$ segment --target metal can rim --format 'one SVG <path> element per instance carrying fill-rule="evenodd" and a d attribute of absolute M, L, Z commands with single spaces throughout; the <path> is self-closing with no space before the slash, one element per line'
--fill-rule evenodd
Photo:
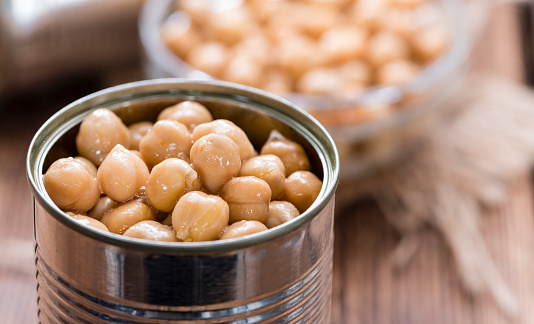
<path fill-rule="evenodd" d="M 229 82 L 212 80 L 194 80 L 178 78 L 164 78 L 127 83 L 102 90 L 78 99 L 57 112 L 45 122 L 36 133 L 29 146 L 26 162 L 27 177 L 33 196 L 44 209 L 60 222 L 81 234 L 112 245 L 146 251 L 156 251 L 162 253 L 208 253 L 239 249 L 273 240 L 295 230 L 315 217 L 327 204 L 334 195 L 339 179 L 339 156 L 333 139 L 322 125 L 307 112 L 282 98 L 262 90 Z M 307 139 L 317 152 L 321 160 L 323 171 L 323 186 L 317 199 L 309 209 L 291 221 L 266 231 L 239 238 L 218 241 L 196 242 L 158 242 L 125 237 L 82 226 L 70 218 L 53 203 L 46 193 L 42 179 L 43 160 L 55 140 L 49 133 L 55 129 L 56 139 L 79 122 L 67 124 L 58 121 L 81 107 L 96 107 L 100 99 L 132 96 L 141 89 L 148 90 L 161 90 L 172 91 L 173 88 L 187 89 L 193 91 L 201 91 L 201 88 L 207 88 L 217 92 L 229 94 L 233 99 L 260 103 L 264 106 L 273 108 L 273 112 L 299 122 L 297 129 L 293 128 Z M 84 114 L 78 113 L 78 117 Z"/>

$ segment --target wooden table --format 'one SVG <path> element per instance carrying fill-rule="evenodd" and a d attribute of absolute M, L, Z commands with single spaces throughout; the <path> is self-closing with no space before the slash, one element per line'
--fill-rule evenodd
<path fill-rule="evenodd" d="M 506 282 L 508 283 L 520 304 L 520 317 L 515 319 L 506 318 L 500 313 L 492 299 L 488 297 L 475 298 L 466 294 L 461 288 L 452 257 L 438 234 L 431 229 L 423 234 L 423 243 L 411 263 L 400 271 L 394 271 L 389 257 L 400 237 L 387 222 L 372 202 L 358 202 L 336 216 L 332 322 L 336 324 L 381 323 L 417 324 L 436 323 L 534 323 L 534 224 L 532 183 L 530 173 L 514 180 L 508 201 L 495 210 L 488 211 L 482 223 L 482 231 L 490 252 Z M 102 82 L 82 80 L 78 83 L 31 93 L 0 102 L 0 110 L 3 115 L 0 124 L 0 323 L 36 323 L 36 302 L 32 236 L 33 225 L 31 196 L 25 174 L 25 158 L 30 140 L 40 125 L 59 108 L 75 99 L 99 89 L 117 80 Z M 517 35 L 513 8 L 507 7 L 494 14 L 476 49 L 473 69 L 492 71 L 516 80 L 522 77 L 517 44 Z"/>

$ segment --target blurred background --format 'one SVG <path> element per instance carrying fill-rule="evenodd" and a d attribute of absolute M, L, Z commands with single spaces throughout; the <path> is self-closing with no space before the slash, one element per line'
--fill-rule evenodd
<path fill-rule="evenodd" d="M 477 162 L 508 154 L 506 138 L 513 141 L 516 131 L 524 138 L 534 138 L 534 123 L 527 123 L 534 100 L 529 88 L 534 82 L 534 3 L 445 0 L 121 0 L 0 0 L 0 138 L 0 310 L 4 323 L 35 323 L 37 318 L 33 248 L 33 205 L 25 174 L 25 161 L 29 143 L 39 127 L 58 110 L 76 99 L 107 87 L 150 78 L 179 77 L 226 80 L 264 89 L 295 102 L 324 124 L 337 142 L 342 164 L 336 215 L 332 323 L 531 323 L 534 311 L 529 305 L 534 301 L 534 234 L 531 165 L 533 145 L 518 148 L 518 163 L 493 164 L 492 172 L 481 172 L 475 167 L 449 171 L 450 164 L 484 166 Z M 465 188 L 466 175 L 456 182 L 441 175 L 463 173 L 477 173 L 472 201 L 482 205 L 473 212 L 459 212 L 453 208 L 437 210 L 407 197 L 425 200 L 429 191 L 440 192 L 442 182 Z M 511 135 L 495 141 L 493 149 L 475 151 L 478 142 L 453 138 L 467 129 L 491 142 L 492 134 L 475 122 Z M 456 159 L 452 163 L 443 146 L 457 150 L 481 152 L 475 162 Z M 511 118 L 486 119 L 484 110 L 505 112 Z M 452 206 L 466 201 L 446 200 L 437 194 L 436 201 Z"/>

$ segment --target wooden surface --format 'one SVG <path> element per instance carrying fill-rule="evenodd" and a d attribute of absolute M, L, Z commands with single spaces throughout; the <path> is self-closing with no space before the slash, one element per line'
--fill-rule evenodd
<path fill-rule="evenodd" d="M 508 318 L 502 315 L 491 298 L 486 296 L 473 297 L 466 294 L 461 288 L 452 257 L 438 234 L 430 228 L 422 235 L 423 243 L 411 263 L 403 269 L 394 270 L 389 257 L 400 239 L 372 202 L 359 202 L 345 209 L 336 216 L 335 229 L 334 281 L 332 307 L 332 324 L 381 323 L 417 324 L 436 323 L 534 323 L 534 250 L 533 197 L 531 175 L 525 174 L 513 181 L 507 202 L 495 209 L 487 211 L 482 223 L 482 230 L 488 249 L 504 279 L 519 302 L 520 310 L 518 318 Z M 0 109 L 3 117 L 0 122 L 0 323 L 36 323 L 35 277 L 33 267 L 32 222 L 32 201 L 25 174 L 26 151 L 33 135 L 41 124 L 59 108 L 79 97 L 97 90 L 103 86 L 101 82 L 83 80 L 78 84 L 51 88 L 0 101 Z M 494 14 L 476 47 L 473 70 L 489 70 L 516 80 L 521 79 L 521 66 L 519 61 L 513 8 L 509 7 L 500 10 Z M 106 81 L 118 79 L 113 75 Z"/>

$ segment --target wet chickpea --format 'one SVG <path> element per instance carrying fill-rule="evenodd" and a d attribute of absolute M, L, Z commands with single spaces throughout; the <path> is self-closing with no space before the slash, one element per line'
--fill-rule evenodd
<path fill-rule="evenodd" d="M 97 203 L 100 196 L 100 189 L 96 179 L 83 164 L 71 157 L 57 160 L 49 167 L 44 176 L 43 180 L 46 191 L 54 203 L 60 208 L 64 210 L 76 210 L 84 212 L 88 211 Z"/>
<path fill-rule="evenodd" d="M 301 145 L 288 139 L 281 138 L 268 141 L 261 149 L 261 154 L 272 154 L 278 156 L 282 161 L 285 167 L 286 173 L 286 177 L 296 171 L 301 170 L 310 170 L 310 163 L 305 151 L 304 150 Z"/>
<path fill-rule="evenodd" d="M 172 212 L 177 202 L 182 195 L 190 191 L 199 190 L 201 187 L 200 179 L 196 171 L 186 162 L 177 158 L 171 158 L 163 161 L 154 167 L 149 175 L 146 187 L 146 197 L 151 206 L 162 212 Z"/>
<path fill-rule="evenodd" d="M 244 221 L 239 221 L 228 226 L 225 230 L 221 235 L 219 239 L 221 240 L 241 237 L 252 234 L 257 233 L 264 231 L 268 229 L 264 224 L 258 221 L 250 220 L 251 221 L 242 220 Z"/>
<path fill-rule="evenodd" d="M 79 223 L 85 226 L 88 226 L 96 228 L 104 231 L 109 232 L 108 228 L 101 222 L 100 221 L 88 216 L 77 214 L 68 214 Z"/>
<path fill-rule="evenodd" d="M 173 120 L 161 120 L 156 122 L 149 133 L 143 137 L 139 144 L 139 149 L 144 160 L 150 169 L 167 158 L 180 158 L 185 160 L 189 160 L 189 154 L 192 144 L 191 134 L 187 127 L 183 124 Z"/>
<path fill-rule="evenodd" d="M 300 213 L 298 209 L 294 205 L 289 202 L 285 201 L 271 201 L 269 204 L 269 208 L 268 217 L 265 224 L 269 229 L 277 226 L 297 217 Z"/>
<path fill-rule="evenodd" d="M 217 193 L 226 182 L 238 174 L 241 166 L 241 160 L 237 144 L 229 136 L 212 133 L 202 137 L 196 141 L 191 149 L 191 163 L 200 176 L 203 186 L 212 193 Z"/>
<path fill-rule="evenodd" d="M 289 176 L 286 180 L 284 188 L 283 196 L 287 201 L 291 203 L 302 213 L 310 207 L 318 196 L 322 187 L 322 181 L 314 174 L 308 171 L 296 171 Z"/>
<path fill-rule="evenodd" d="M 146 220 L 137 223 L 133 225 L 126 230 L 123 235 L 129 237 L 142 239 L 155 241 L 178 242 L 174 232 L 170 227 L 162 224 L 156 221 Z"/>
<path fill-rule="evenodd" d="M 227 136 L 231 139 L 237 144 L 239 151 L 240 157 L 242 161 L 246 160 L 258 154 L 254 149 L 254 148 L 244 131 L 232 122 L 228 120 L 222 119 L 218 119 L 211 122 L 200 125 L 193 131 L 192 136 L 193 140 L 196 141 L 202 137 L 209 134 L 214 133 Z"/>
<path fill-rule="evenodd" d="M 106 225 L 110 232 L 118 234 L 122 234 L 130 227 L 139 222 L 146 220 L 156 220 L 154 210 L 142 202 L 137 200 L 131 200 L 122 204 L 121 204 L 115 208 L 110 210 L 103 215 L 101 222 Z"/>
<path fill-rule="evenodd" d="M 176 237 L 183 241 L 207 241 L 217 239 L 228 224 L 229 218 L 229 208 L 227 203 L 221 198 L 217 196 L 211 195 L 198 191 L 193 191 L 186 194 L 178 201 L 172 214 L 172 226 L 176 233 Z"/>
<path fill-rule="evenodd" d="M 197 102 L 191 101 L 184 101 L 177 104 L 164 109 L 158 116 L 158 120 L 174 120 L 185 125 L 188 129 L 192 130 L 197 126 L 201 124 L 209 122 L 213 120 L 212 116 L 208 109 L 203 105 Z"/>
<path fill-rule="evenodd" d="M 114 114 L 111 110 L 102 108 L 94 111 L 85 118 L 82 122 L 78 133 L 76 137 L 76 146 L 79 154 L 93 162 L 96 166 L 100 165 L 108 153 L 118 144 L 128 147 L 130 146 L 130 132 L 119 117 Z"/>
<path fill-rule="evenodd" d="M 92 175 L 96 178 L 97 172 L 97 167 L 88 159 L 81 156 L 75 156 L 74 159 L 84 165 L 90 173 Z"/>
<path fill-rule="evenodd" d="M 149 171 L 144 161 L 121 145 L 119 143 L 106 157 L 98 169 L 97 176 L 98 181 L 103 192 L 112 199 L 118 202 L 123 202 L 132 198 L 142 190 L 146 184 L 149 175 Z"/>
<path fill-rule="evenodd" d="M 243 176 L 234 178 L 225 183 L 220 192 L 220 197 L 228 203 L 230 210 L 230 224 L 242 220 L 256 220 L 262 222 L 267 220 L 269 208 L 269 203 L 272 194 L 268 183 L 263 180 L 253 176 Z"/>
<path fill-rule="evenodd" d="M 139 150 L 139 144 L 141 140 L 145 135 L 149 133 L 152 128 L 153 124 L 153 123 L 147 121 L 143 121 L 141 122 L 135 123 L 129 126 L 128 127 L 128 128 L 130 132 L 130 139 L 131 137 L 130 148 L 132 150 Z"/>
<path fill-rule="evenodd" d="M 102 196 L 98 201 L 97 203 L 92 209 L 88 211 L 88 216 L 89 216 L 97 220 L 101 220 L 102 217 L 105 213 L 114 208 L 119 204 L 107 196 Z"/>
<path fill-rule="evenodd" d="M 285 181 L 285 168 L 283 163 L 280 158 L 272 154 L 264 154 L 251 158 L 243 163 L 239 172 L 238 176 L 254 176 L 267 182 L 271 190 L 273 199 L 277 198 L 282 194 Z"/>

